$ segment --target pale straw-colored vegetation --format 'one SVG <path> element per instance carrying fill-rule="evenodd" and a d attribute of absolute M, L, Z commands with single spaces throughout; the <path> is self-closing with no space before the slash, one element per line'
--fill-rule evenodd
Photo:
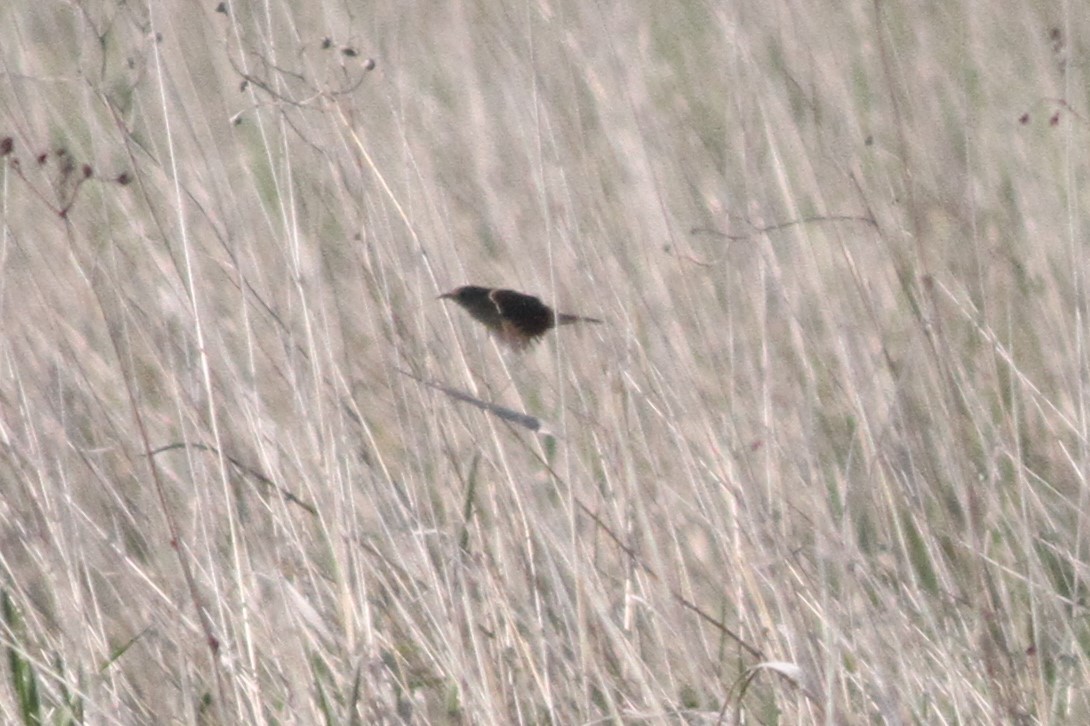
<path fill-rule="evenodd" d="M 0 181 L 0 722 L 68 723 L 1085 723 L 1090 721 L 1090 482 L 1090 327 L 1086 318 L 1090 229 L 1090 15 L 1080 3 L 700 2 L 229 2 L 45 2 L 5 2 L 0 10 L 0 136 L 11 140 Z M 462 311 L 434 297 L 463 283 L 509 286 L 607 324 L 559 329 L 524 355 L 507 353 Z"/>

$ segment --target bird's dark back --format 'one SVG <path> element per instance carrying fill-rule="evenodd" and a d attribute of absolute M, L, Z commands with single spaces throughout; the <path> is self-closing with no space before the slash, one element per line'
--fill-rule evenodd
<path fill-rule="evenodd" d="M 544 333 L 556 324 L 556 317 L 552 309 L 535 296 L 528 295 L 507 289 L 496 289 L 491 292 L 491 298 L 499 312 L 502 319 L 516 324 L 518 328 L 530 337 L 535 337 Z"/>

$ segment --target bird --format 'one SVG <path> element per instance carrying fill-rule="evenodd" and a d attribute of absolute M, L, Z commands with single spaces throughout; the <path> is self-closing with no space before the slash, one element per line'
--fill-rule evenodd
<path fill-rule="evenodd" d="M 591 323 L 603 323 L 601 319 L 556 312 L 537 297 L 508 289 L 483 287 L 474 285 L 465 285 L 438 296 L 438 299 L 450 299 L 462 307 L 476 320 L 481 323 L 501 341 L 515 351 L 522 351 L 554 327 L 582 322 Z"/>

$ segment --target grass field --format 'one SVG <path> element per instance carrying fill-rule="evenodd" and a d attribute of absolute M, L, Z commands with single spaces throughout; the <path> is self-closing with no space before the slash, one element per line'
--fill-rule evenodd
<path fill-rule="evenodd" d="M 1090 4 L 757 2 L 688 3 L 532 2 L 150 2 L 9 2 L 0 9 L 0 180 L 0 721 L 50 724 L 415 723 L 1077 724 L 1090 722 L 1090 309 Z M 516 355 L 439 294 L 465 283 L 513 287 L 605 324 L 564 327 Z"/>

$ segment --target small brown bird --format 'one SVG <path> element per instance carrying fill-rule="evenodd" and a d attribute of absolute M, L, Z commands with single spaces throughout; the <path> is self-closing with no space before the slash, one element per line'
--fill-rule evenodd
<path fill-rule="evenodd" d="M 601 323 L 599 319 L 556 312 L 536 297 L 511 290 L 466 285 L 439 296 L 439 299 L 451 299 L 460 305 L 475 319 L 484 325 L 504 343 L 516 351 L 522 350 L 537 340 L 553 327 L 580 322 Z"/>

